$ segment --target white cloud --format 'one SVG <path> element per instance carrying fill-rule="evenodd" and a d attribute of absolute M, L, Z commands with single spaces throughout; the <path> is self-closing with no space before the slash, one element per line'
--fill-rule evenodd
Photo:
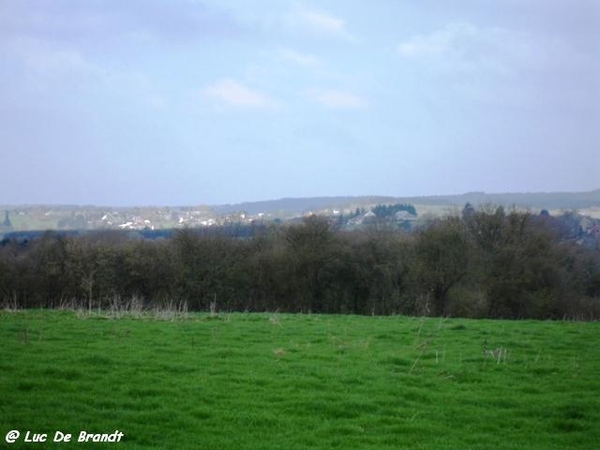
<path fill-rule="evenodd" d="M 41 98 L 49 98 L 76 99 L 83 94 L 100 94 L 104 99 L 114 95 L 121 99 L 128 98 L 127 102 L 137 101 L 155 108 L 164 107 L 165 100 L 152 81 L 146 74 L 134 71 L 127 71 L 98 63 L 85 54 L 79 49 L 31 38 L 14 38 L 0 41 L 0 58 L 4 57 L 15 71 L 23 74 L 17 85 L 22 89 L 33 92 Z"/>
<path fill-rule="evenodd" d="M 541 56 L 534 51 L 531 37 L 527 34 L 498 27 L 480 27 L 467 23 L 452 23 L 441 29 L 428 34 L 412 36 L 399 44 L 397 48 L 399 55 L 405 58 L 433 63 L 436 69 L 451 72 L 477 72 L 482 71 L 491 72 L 501 75 L 512 75 L 520 69 L 530 65 Z"/>
<path fill-rule="evenodd" d="M 398 51 L 402 56 L 409 57 L 422 57 L 435 55 L 439 55 L 450 52 L 457 51 L 458 40 L 462 38 L 475 37 L 478 33 L 478 29 L 469 24 L 458 23 L 449 25 L 442 30 L 438 30 L 428 35 L 415 35 L 398 45 Z"/>
<path fill-rule="evenodd" d="M 317 29 L 335 34 L 345 33 L 345 25 L 344 20 L 327 14 L 313 11 L 306 10 L 301 13 L 301 19 L 305 21 L 309 25 L 314 28 Z"/>
<path fill-rule="evenodd" d="M 279 55 L 284 59 L 297 65 L 307 68 L 316 68 L 320 66 L 321 62 L 318 57 L 312 54 L 303 53 L 299 52 L 289 49 L 284 48 L 279 51 Z"/>
<path fill-rule="evenodd" d="M 22 62 L 30 72 L 42 77 L 53 77 L 67 79 L 77 78 L 80 79 L 86 78 L 100 80 L 106 80 L 109 76 L 108 71 L 86 59 L 79 50 L 68 48 L 64 48 L 50 45 L 40 40 L 32 38 L 17 38 L 13 39 L 7 39 L 4 46 L 5 51 L 13 58 Z"/>
<path fill-rule="evenodd" d="M 203 93 L 209 97 L 232 106 L 244 108 L 263 109 L 267 109 L 271 108 L 275 105 L 274 101 L 264 94 L 256 90 L 250 88 L 230 78 L 226 78 L 218 81 L 211 85 L 207 86 L 203 89 Z"/>
<path fill-rule="evenodd" d="M 348 92 L 336 90 L 312 90 L 308 92 L 309 96 L 319 103 L 330 108 L 341 109 L 359 109 L 364 107 L 368 104 L 362 97 Z"/>
<path fill-rule="evenodd" d="M 342 39 L 352 43 L 358 42 L 358 38 L 347 30 L 345 20 L 327 13 L 304 8 L 294 10 L 288 16 L 288 21 L 293 27 L 305 29 L 313 34 L 329 36 Z"/>

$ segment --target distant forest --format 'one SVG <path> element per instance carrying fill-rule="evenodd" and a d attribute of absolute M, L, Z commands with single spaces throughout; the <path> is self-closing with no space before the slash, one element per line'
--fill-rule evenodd
<path fill-rule="evenodd" d="M 76 235 L 47 232 L 31 239 L 4 238 L 0 246 L 0 300 L 5 308 L 115 308 L 134 299 L 147 307 L 183 303 L 192 311 L 265 311 L 388 315 L 392 314 L 492 318 L 580 319 L 591 320 L 600 318 L 600 254 L 598 247 L 583 246 L 576 240 L 581 231 L 574 213 L 566 213 L 556 217 L 489 206 L 475 209 L 467 205 L 461 214 L 432 220 L 427 225 L 408 232 L 384 226 L 352 231 L 339 231 L 335 222 L 323 217 L 311 216 L 298 223 L 270 224 L 245 228 L 243 233 L 221 228 L 184 229 L 167 233 L 163 239 L 132 239 L 124 232 L 107 231 Z"/>
<path fill-rule="evenodd" d="M 600 202 L 600 189 L 585 192 L 513 193 L 495 193 L 473 192 L 457 195 L 447 195 L 404 197 L 369 196 L 349 197 L 286 198 L 275 200 L 219 205 L 211 207 L 216 213 L 223 214 L 239 211 L 244 211 L 250 214 L 262 212 L 287 211 L 300 213 L 313 210 L 320 210 L 326 208 L 343 208 L 349 205 L 357 205 L 404 203 L 419 205 L 432 205 L 453 206 L 469 204 L 476 205 L 483 205 L 488 204 L 510 206 L 514 205 L 520 208 L 573 210 L 597 206 Z"/>

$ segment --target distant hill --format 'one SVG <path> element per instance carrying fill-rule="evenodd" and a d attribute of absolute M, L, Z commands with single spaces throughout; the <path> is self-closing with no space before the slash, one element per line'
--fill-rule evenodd
<path fill-rule="evenodd" d="M 512 193 L 490 194 L 482 192 L 473 192 L 459 195 L 408 197 L 376 196 L 350 196 L 299 198 L 285 198 L 274 200 L 210 206 L 206 205 L 168 207 L 164 206 L 122 207 L 59 205 L 0 206 L 0 213 L 5 220 L 0 228 L 0 237 L 9 232 L 51 230 L 90 230 L 107 229 L 147 231 L 230 224 L 253 224 L 256 220 L 293 219 L 308 213 L 331 215 L 343 214 L 347 216 L 356 209 L 369 210 L 377 205 L 410 204 L 415 206 L 418 214 L 442 215 L 455 210 L 461 210 L 467 202 L 475 207 L 487 204 L 519 207 L 536 211 L 547 209 L 551 211 L 570 210 L 583 210 L 592 217 L 600 218 L 600 189 L 588 192 L 562 193 Z"/>
<path fill-rule="evenodd" d="M 355 204 L 370 204 L 395 202 L 395 197 L 377 196 L 339 196 L 337 197 L 286 198 L 281 199 L 233 204 L 217 205 L 211 208 L 218 214 L 228 214 L 243 211 L 249 214 L 255 214 L 264 213 L 275 214 L 280 213 L 284 215 L 306 213 L 310 211 L 316 211 L 334 208 L 345 208 Z"/>
<path fill-rule="evenodd" d="M 374 196 L 318 197 L 308 198 L 284 198 L 275 200 L 219 205 L 211 207 L 218 214 L 227 214 L 243 211 L 249 214 L 267 213 L 272 214 L 299 214 L 327 209 L 345 209 L 363 205 L 402 203 L 418 205 L 456 206 L 461 207 L 470 202 L 474 206 L 489 204 L 536 209 L 560 209 L 569 210 L 596 207 L 600 207 L 600 189 L 587 192 L 526 193 L 496 193 L 472 192 L 459 195 L 450 195 L 406 197 Z"/>

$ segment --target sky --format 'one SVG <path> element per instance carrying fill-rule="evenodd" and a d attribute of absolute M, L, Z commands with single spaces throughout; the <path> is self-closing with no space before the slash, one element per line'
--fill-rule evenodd
<path fill-rule="evenodd" d="M 0 204 L 70 204 L 115 206 L 220 204 L 294 197 L 373 195 L 408 196 L 466 193 L 585 191 L 600 188 L 600 3 L 596 0 L 375 0 L 371 1 L 203 0 L 0 0 Z"/>

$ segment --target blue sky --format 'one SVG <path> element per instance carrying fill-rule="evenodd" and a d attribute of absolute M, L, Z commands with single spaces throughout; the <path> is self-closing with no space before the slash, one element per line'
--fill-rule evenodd
<path fill-rule="evenodd" d="M 600 3 L 595 0 L 433 0 L 315 1 L 255 0 L 0 0 L 0 153 L 2 164 L 0 204 L 186 205 L 232 203 L 288 197 L 339 195 L 425 195 L 469 192 L 564 191 L 592 190 L 600 186 Z"/>

